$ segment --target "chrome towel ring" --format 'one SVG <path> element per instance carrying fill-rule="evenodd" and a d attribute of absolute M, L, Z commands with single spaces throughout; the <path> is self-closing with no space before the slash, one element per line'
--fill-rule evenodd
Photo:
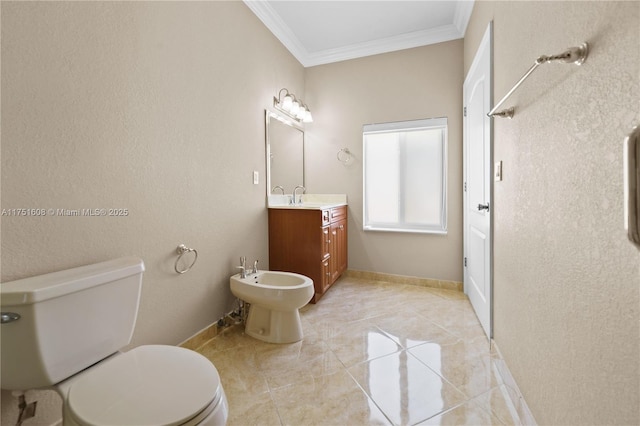
<path fill-rule="evenodd" d="M 176 251 L 179 256 L 176 261 L 174 266 L 175 270 L 178 274 L 183 274 L 189 271 L 195 264 L 198 258 L 198 254 L 197 250 L 187 247 L 183 244 L 181 244 L 177 247 Z M 178 269 L 178 264 L 184 255 L 192 251 L 195 255 L 193 262 L 189 266 L 182 270 Z"/>

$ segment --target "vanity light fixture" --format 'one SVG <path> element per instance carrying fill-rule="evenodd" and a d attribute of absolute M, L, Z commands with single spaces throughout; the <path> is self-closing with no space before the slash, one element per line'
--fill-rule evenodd
<path fill-rule="evenodd" d="M 293 94 L 289 92 L 285 87 L 278 92 L 278 98 L 274 97 L 274 107 L 300 122 L 308 123 L 313 121 L 312 116 L 307 106 Z"/>

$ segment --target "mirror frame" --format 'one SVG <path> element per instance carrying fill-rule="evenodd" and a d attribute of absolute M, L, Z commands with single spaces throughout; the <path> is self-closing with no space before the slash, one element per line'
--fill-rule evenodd
<path fill-rule="evenodd" d="M 305 186 L 305 130 L 303 125 L 273 108 L 267 108 L 265 111 L 265 142 L 266 156 L 265 155 L 266 162 L 266 190 L 267 200 L 271 193 L 271 148 L 269 130 L 270 121 L 273 119 L 277 120 L 289 126 L 302 132 L 302 152 L 303 156 L 302 161 L 302 169 L 303 173 L 302 180 L 302 185 Z"/>

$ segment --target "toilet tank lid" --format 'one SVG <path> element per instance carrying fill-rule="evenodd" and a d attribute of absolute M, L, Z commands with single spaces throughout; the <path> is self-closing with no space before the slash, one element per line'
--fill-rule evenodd
<path fill-rule="evenodd" d="M 130 276 L 142 273 L 145 269 L 142 259 L 135 257 L 124 257 L 121 258 L 46 274 L 17 280 L 0 284 L 0 299 L 2 307 L 35 303 L 72 293 Z"/>

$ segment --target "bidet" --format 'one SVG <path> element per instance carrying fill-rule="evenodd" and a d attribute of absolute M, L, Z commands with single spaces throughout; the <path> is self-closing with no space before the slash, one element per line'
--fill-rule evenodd
<path fill-rule="evenodd" d="M 276 271 L 258 271 L 254 274 L 247 275 L 237 274 L 230 278 L 231 292 L 240 299 L 250 304 L 245 330 L 248 335 L 260 340 L 272 343 L 291 343 L 303 339 L 303 332 L 298 309 L 309 302 L 314 293 L 313 282 L 310 278 L 296 273 Z"/>

